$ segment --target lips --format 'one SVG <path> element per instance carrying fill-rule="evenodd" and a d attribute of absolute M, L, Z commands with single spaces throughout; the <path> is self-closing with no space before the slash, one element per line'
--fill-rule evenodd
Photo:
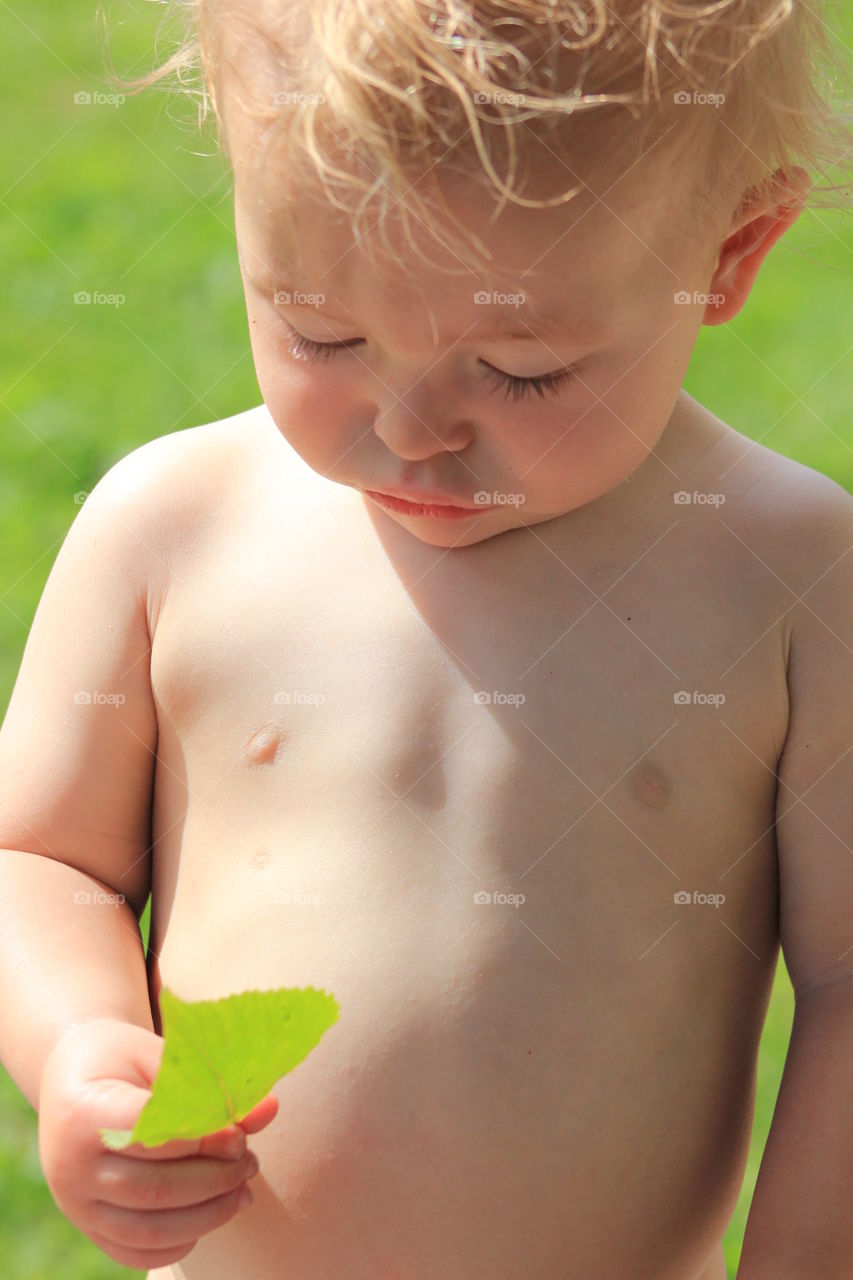
<path fill-rule="evenodd" d="M 442 506 L 475 512 L 482 510 L 482 506 L 476 507 L 452 497 L 432 491 L 416 492 L 372 491 L 382 496 L 395 498 L 414 505 L 435 506 Z"/>

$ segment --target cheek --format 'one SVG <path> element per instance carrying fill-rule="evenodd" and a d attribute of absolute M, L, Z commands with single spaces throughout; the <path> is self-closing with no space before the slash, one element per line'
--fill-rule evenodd
<path fill-rule="evenodd" d="M 329 403 L 329 389 L 333 382 L 318 376 L 316 368 L 303 367 L 296 363 L 288 352 L 286 331 L 278 316 L 269 308 L 248 306 L 249 329 L 253 360 L 258 381 L 264 400 L 275 419 L 277 406 L 285 409 L 288 416 L 296 421 L 315 418 L 320 405 Z"/>
<path fill-rule="evenodd" d="M 343 398 L 336 396 L 333 380 L 324 380 L 315 373 L 295 372 L 284 364 L 268 361 L 264 369 L 256 368 L 259 386 L 265 403 L 275 423 L 291 445 L 307 460 L 321 462 L 325 453 L 332 459 L 340 454 L 342 426 L 346 421 L 347 408 Z"/>
<path fill-rule="evenodd" d="M 632 438 L 606 410 L 588 395 L 581 397 L 571 393 L 561 405 L 547 411 L 542 407 L 535 419 L 535 427 L 516 427 L 511 430 L 517 443 L 512 450 L 515 470 L 523 487 L 533 492 L 548 505 L 558 505 L 568 497 L 571 506 L 580 504 L 615 484 L 629 468 L 628 454 Z"/>
<path fill-rule="evenodd" d="M 582 375 L 586 384 L 567 392 L 561 403 L 548 410 L 540 409 L 535 428 L 518 439 L 525 457 L 518 470 L 546 499 L 557 496 L 579 502 L 588 502 L 626 479 L 647 458 L 662 434 L 677 399 L 689 358 L 689 349 L 682 353 L 680 341 L 676 350 L 659 348 L 650 354 L 644 346 L 623 354 Z"/>
<path fill-rule="evenodd" d="M 280 433 L 309 466 L 323 474 L 340 465 L 339 459 L 346 446 L 346 424 L 352 417 L 351 396 L 339 390 L 335 377 L 323 377 L 323 365 L 299 368 L 283 348 L 278 326 L 268 326 L 264 334 L 261 320 L 253 327 L 252 348 L 257 380 L 265 404 Z"/>

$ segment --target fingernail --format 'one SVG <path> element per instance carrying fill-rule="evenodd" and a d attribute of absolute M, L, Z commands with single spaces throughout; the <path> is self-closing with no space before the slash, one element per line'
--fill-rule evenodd
<path fill-rule="evenodd" d="M 241 1190 L 238 1200 L 238 1207 L 242 1207 L 252 1202 L 253 1198 L 251 1190 L 246 1186 L 244 1185 Z"/>

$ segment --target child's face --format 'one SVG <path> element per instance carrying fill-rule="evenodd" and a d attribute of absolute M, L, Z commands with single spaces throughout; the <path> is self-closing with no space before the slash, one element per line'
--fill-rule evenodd
<path fill-rule="evenodd" d="M 582 175 L 602 201 L 585 191 L 561 209 L 531 210 L 508 206 L 490 227 L 491 204 L 464 178 L 444 182 L 453 210 L 491 250 L 495 269 L 483 274 L 442 275 L 415 258 L 398 223 L 389 224 L 389 237 L 412 271 L 411 280 L 380 259 L 378 269 L 357 245 L 345 216 L 313 195 L 284 216 L 280 194 L 285 177 L 269 160 L 253 169 L 246 147 L 256 141 L 245 118 L 239 135 L 232 125 L 236 226 L 257 379 L 271 416 L 289 443 L 313 469 L 332 481 L 361 490 L 432 498 L 477 508 L 486 493 L 492 506 L 460 519 L 382 509 L 379 519 L 392 519 L 425 543 L 441 547 L 463 547 L 525 524 L 535 525 L 589 503 L 621 483 L 645 460 L 660 438 L 674 407 L 705 310 L 701 299 L 684 305 L 677 293 L 703 294 L 717 262 L 712 236 L 698 242 L 677 232 L 673 211 L 686 201 L 687 175 L 648 157 L 627 174 Z M 499 386 L 501 373 L 520 379 L 550 373 L 570 364 L 577 370 L 552 391 Z M 349 344 L 314 360 L 292 352 L 291 328 L 313 342 Z M 417 240 L 430 257 L 461 271 L 460 260 L 424 235 Z M 522 338 L 496 332 L 502 311 Z M 535 316 L 547 311 L 562 317 L 547 329 Z M 504 294 L 503 307 L 482 296 Z"/>

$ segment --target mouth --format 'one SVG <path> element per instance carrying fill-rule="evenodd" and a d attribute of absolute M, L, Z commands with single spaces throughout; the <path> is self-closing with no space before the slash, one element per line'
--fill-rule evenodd
<path fill-rule="evenodd" d="M 421 495 L 418 500 L 407 499 L 400 496 L 374 491 L 365 490 L 366 495 L 381 505 L 393 510 L 412 516 L 423 516 L 452 519 L 470 518 L 491 509 L 494 504 L 483 504 L 475 506 L 465 506 L 445 501 L 432 500 L 438 495 Z"/>

